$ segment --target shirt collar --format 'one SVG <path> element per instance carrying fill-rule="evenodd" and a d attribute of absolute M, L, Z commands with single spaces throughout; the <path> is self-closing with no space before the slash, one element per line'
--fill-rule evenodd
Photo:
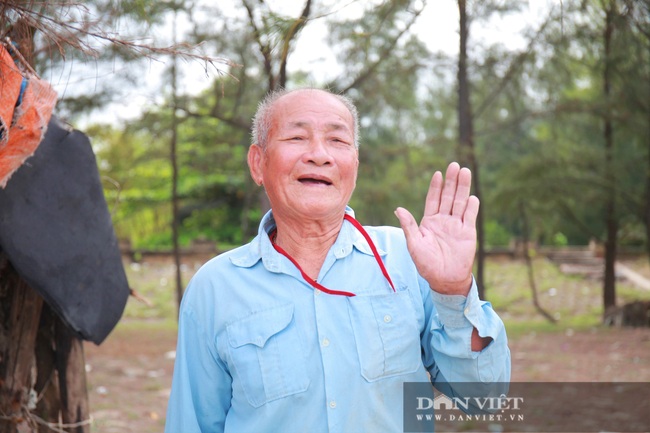
<path fill-rule="evenodd" d="M 231 262 L 236 266 L 241 267 L 251 267 L 256 264 L 259 260 L 263 261 L 265 267 L 272 272 L 281 272 L 283 264 L 287 263 L 281 254 L 275 250 L 268 235 L 277 227 L 271 210 L 265 214 L 260 223 L 257 236 L 248 244 L 241 248 L 234 251 L 230 258 Z M 348 221 L 344 221 L 340 233 L 330 251 L 336 259 L 344 258 L 351 253 L 354 247 L 360 252 L 372 256 L 373 254 L 368 244 L 360 232 L 351 224 Z M 347 205 L 344 213 L 354 217 L 354 210 Z M 379 254 L 383 257 L 386 253 L 377 246 Z"/>

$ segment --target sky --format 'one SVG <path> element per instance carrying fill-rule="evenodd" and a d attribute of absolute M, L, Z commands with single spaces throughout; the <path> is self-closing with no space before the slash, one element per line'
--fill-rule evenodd
<path fill-rule="evenodd" d="M 96 122 L 117 123 L 136 117 L 144 107 L 161 102 L 162 71 L 169 66 L 162 61 L 148 61 L 147 68 L 141 72 L 146 78 L 143 85 L 128 90 L 122 101 L 111 104 L 106 108 L 79 119 L 77 127 Z M 315 19 L 305 26 L 295 46 L 288 63 L 289 72 L 300 69 L 314 71 L 315 79 L 324 81 L 338 76 L 335 54 L 326 42 L 327 30 L 323 19 Z M 458 12 L 456 0 L 428 0 L 425 8 L 412 30 L 418 34 L 432 52 L 440 52 L 453 56 L 458 50 Z M 519 34 L 521 29 L 543 17 L 549 8 L 560 7 L 562 0 L 527 0 L 528 7 L 519 14 L 513 14 L 503 18 L 496 17 L 486 24 L 472 25 L 469 42 L 481 40 L 499 42 L 514 50 L 522 48 L 524 41 Z M 57 76 L 52 76 L 50 80 L 59 94 L 63 95 L 98 85 L 99 80 L 115 79 L 115 70 L 101 71 L 91 62 L 87 65 L 72 64 Z M 217 74 L 214 70 L 206 72 L 204 65 L 199 62 L 180 62 L 183 76 L 180 92 L 196 93 L 208 87 Z M 357 17 L 363 13 L 363 6 L 376 0 L 325 0 L 317 4 L 333 4 L 323 10 L 339 17 Z M 294 17 L 299 15 L 303 1 L 289 0 L 266 0 L 272 10 Z M 235 14 L 239 11 L 235 6 L 238 2 L 220 4 L 226 14 Z M 165 44 L 164 36 L 156 39 L 157 44 Z M 165 34 L 172 34 L 170 21 Z M 181 23 L 179 31 L 183 28 Z"/>

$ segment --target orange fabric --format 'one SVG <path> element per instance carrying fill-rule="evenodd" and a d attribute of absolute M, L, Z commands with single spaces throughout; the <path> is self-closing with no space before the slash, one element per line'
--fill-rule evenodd
<path fill-rule="evenodd" d="M 8 86 L 4 85 L 1 99 L 2 112 L 13 110 L 13 119 L 2 119 L 10 123 L 9 130 L 4 133 L 6 141 L 5 145 L 0 147 L 0 188 L 4 188 L 9 180 L 10 176 L 34 153 L 45 133 L 57 99 L 56 93 L 48 83 L 29 73 L 23 72 L 17 86 L 19 92 L 22 77 L 26 77 L 28 81 L 21 104 L 14 108 L 17 97 L 6 101 L 4 88 Z M 0 66 L 4 78 L 6 74 L 12 74 L 17 70 L 13 61 L 3 46 L 2 51 Z M 10 81 L 7 94 L 8 100 L 12 93 L 14 84 Z M 11 60 L 11 64 L 7 64 L 7 58 Z"/>
<path fill-rule="evenodd" d="M 0 149 L 4 147 L 8 140 L 8 134 L 12 119 L 16 102 L 18 98 L 23 77 L 10 55 L 3 45 L 0 44 Z"/>

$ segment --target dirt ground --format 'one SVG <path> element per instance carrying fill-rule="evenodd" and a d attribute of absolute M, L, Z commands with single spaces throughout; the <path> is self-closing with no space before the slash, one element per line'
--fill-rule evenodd
<path fill-rule="evenodd" d="M 99 347 L 91 345 L 86 345 L 87 376 L 92 414 L 94 420 L 93 431 L 104 433 L 137 433 L 159 432 L 163 430 L 166 407 L 170 388 L 176 337 L 175 329 L 169 326 L 155 326 L 145 323 L 138 330 L 134 323 L 125 322 Z M 650 329 L 620 329 L 599 328 L 592 330 L 575 332 L 527 334 L 510 340 L 512 359 L 512 381 L 558 382 L 567 381 L 573 382 L 608 381 L 626 382 L 650 381 Z"/>
<path fill-rule="evenodd" d="M 101 346 L 86 344 L 85 348 L 87 379 L 91 412 L 93 423 L 92 431 L 101 433 L 158 432 L 163 431 L 165 414 L 170 387 L 174 361 L 173 357 L 176 343 L 176 331 L 165 326 L 155 326 L 147 322 L 140 330 L 134 323 L 124 323 L 120 324 Z"/>

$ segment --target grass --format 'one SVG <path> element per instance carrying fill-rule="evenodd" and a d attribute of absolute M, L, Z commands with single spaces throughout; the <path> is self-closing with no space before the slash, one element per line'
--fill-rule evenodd
<path fill-rule="evenodd" d="M 510 335 L 515 336 L 531 332 L 566 332 L 601 327 L 603 311 L 602 290 L 602 281 L 581 276 L 563 274 L 558 267 L 543 257 L 537 257 L 533 263 L 533 270 L 539 304 L 558 321 L 554 324 L 547 320 L 535 309 L 526 267 L 523 261 L 489 260 L 486 265 L 486 297 L 503 319 Z M 639 289 L 624 281 L 617 281 L 617 304 L 622 304 L 636 300 L 650 300 L 650 292 Z M 627 264 L 636 269 L 647 263 L 646 259 Z M 643 269 L 636 272 L 642 273 Z"/>
<path fill-rule="evenodd" d="M 562 274 L 557 267 L 542 257 L 534 260 L 534 276 L 539 304 L 552 316 L 558 321 L 558 325 L 552 325 L 549 330 L 562 324 L 573 325 L 579 317 L 581 322 L 592 322 L 595 317 L 600 315 L 598 293 L 600 293 L 599 282 L 576 276 L 570 276 Z M 539 321 L 541 329 L 546 329 L 545 323 L 550 323 L 534 308 L 532 291 L 528 278 L 528 271 L 523 261 L 503 261 L 488 261 L 486 268 L 486 299 L 490 301 L 497 312 L 501 315 L 505 322 L 514 326 L 518 323 L 524 323 L 532 325 Z"/>
<path fill-rule="evenodd" d="M 523 261 L 498 259 L 488 259 L 486 266 L 486 298 L 505 322 L 509 333 L 514 336 L 531 332 L 571 332 L 600 326 L 602 315 L 602 284 L 600 280 L 564 274 L 553 263 L 542 257 L 534 259 L 534 274 L 539 304 L 558 321 L 554 324 L 545 319 L 534 307 L 526 267 Z M 126 263 L 125 267 L 130 284 L 140 295 L 148 300 L 149 306 L 130 296 L 119 328 L 122 333 L 145 329 L 172 330 L 176 329 L 175 268 L 171 262 L 158 261 L 132 264 Z M 650 300 L 650 293 L 637 288 L 623 281 L 617 281 L 617 296 L 619 304 L 639 300 Z M 642 274 L 650 277 L 650 268 L 646 257 L 626 263 Z M 183 265 L 182 276 L 185 285 L 201 264 L 196 262 Z"/>
<path fill-rule="evenodd" d="M 162 332 L 173 331 L 173 332 L 177 331 L 178 325 L 175 314 L 173 317 L 166 317 L 159 319 L 152 320 L 148 319 L 143 319 L 136 317 L 123 316 L 122 320 L 118 324 L 117 329 L 119 333 L 126 337 L 140 333 L 143 331 L 149 331 L 154 332 L 158 331 Z"/>
<path fill-rule="evenodd" d="M 177 312 L 177 306 L 175 286 L 176 273 L 175 266 L 170 262 L 164 261 L 146 262 L 139 263 L 125 263 L 125 269 L 130 285 L 145 302 L 130 296 L 123 317 L 131 319 L 175 319 Z M 181 268 L 182 281 L 185 286 L 193 274 L 198 269 L 197 265 L 183 264 Z"/>

